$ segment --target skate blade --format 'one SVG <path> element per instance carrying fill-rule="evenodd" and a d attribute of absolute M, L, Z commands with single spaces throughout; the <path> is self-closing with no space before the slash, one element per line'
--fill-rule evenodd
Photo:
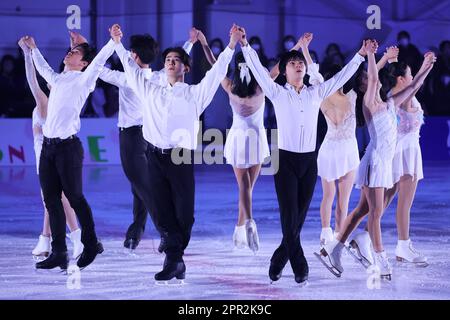
<path fill-rule="evenodd" d="M 300 288 L 304 288 L 310 285 L 309 284 L 308 280 L 307 279 L 306 281 L 305 281 L 301 283 L 297 283 L 297 286 L 295 287 Z"/>
<path fill-rule="evenodd" d="M 403 263 L 409 265 L 413 265 L 420 268 L 424 268 L 429 266 L 428 262 L 412 262 L 401 257 L 398 257 L 397 255 L 396 259 L 398 262 Z"/>
<path fill-rule="evenodd" d="M 186 284 L 184 280 L 185 279 L 173 279 L 165 281 L 155 280 L 155 285 L 160 286 L 164 286 L 175 287 L 182 286 Z"/>
<path fill-rule="evenodd" d="M 392 279 L 391 274 L 387 274 L 389 275 L 380 275 L 380 277 L 381 279 L 391 281 Z"/>
<path fill-rule="evenodd" d="M 251 251 L 252 250 L 255 255 L 258 250 L 259 250 L 259 242 L 257 234 L 252 230 L 254 229 L 250 228 L 247 233 L 248 245 Z"/>
<path fill-rule="evenodd" d="M 367 269 L 372 265 L 361 253 L 357 244 L 353 241 L 352 241 L 348 247 L 346 245 L 347 252 L 354 258 L 356 262 L 360 263 L 365 269 Z"/>
<path fill-rule="evenodd" d="M 67 269 L 61 269 L 57 267 L 56 268 L 50 269 L 34 268 L 34 272 L 37 274 L 42 274 L 40 275 L 47 274 L 59 274 L 66 275 L 68 274 Z"/>
<path fill-rule="evenodd" d="M 49 256 L 49 252 L 45 252 L 41 253 L 37 255 L 32 255 L 34 261 L 38 261 L 39 262 L 44 260 Z"/>
<path fill-rule="evenodd" d="M 275 283 L 279 281 L 281 278 L 281 276 L 279 279 L 275 280 L 273 280 L 269 278 L 270 280 L 270 285 L 275 285 Z"/>
<path fill-rule="evenodd" d="M 314 254 L 323 265 L 334 275 L 339 278 L 341 277 L 341 273 L 336 269 L 328 264 L 324 259 L 325 257 L 322 255 L 318 253 L 314 252 Z"/>

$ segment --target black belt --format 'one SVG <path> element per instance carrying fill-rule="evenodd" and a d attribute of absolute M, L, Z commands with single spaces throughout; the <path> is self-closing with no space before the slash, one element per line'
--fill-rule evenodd
<path fill-rule="evenodd" d="M 170 154 L 172 152 L 173 148 L 164 149 L 153 145 L 154 144 L 148 143 L 149 148 L 153 151 L 156 152 L 158 152 L 162 154 Z"/>
<path fill-rule="evenodd" d="M 43 142 L 46 144 L 50 145 L 54 145 L 71 140 L 72 140 L 78 137 L 76 135 L 72 135 L 64 139 L 58 138 L 48 138 L 44 136 Z"/>
<path fill-rule="evenodd" d="M 143 126 L 141 125 L 134 125 L 136 126 L 124 127 L 119 127 L 119 131 L 124 131 L 136 129 L 142 129 Z"/>

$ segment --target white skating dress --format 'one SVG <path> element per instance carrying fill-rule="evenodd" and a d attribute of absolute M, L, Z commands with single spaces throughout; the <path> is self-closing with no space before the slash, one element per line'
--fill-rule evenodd
<path fill-rule="evenodd" d="M 423 117 L 423 111 L 418 100 L 414 97 L 412 100 L 412 106 L 417 110 L 414 112 L 408 112 L 399 107 L 397 113 L 398 118 L 397 139 L 397 143 L 393 163 L 393 182 L 397 183 L 403 175 L 411 175 L 414 180 L 418 180 L 423 179 L 423 171 L 421 150 L 419 142 L 420 133 L 420 129 L 424 122 Z"/>
<path fill-rule="evenodd" d="M 391 98 L 387 100 L 387 108 L 378 111 L 376 114 L 372 115 L 372 119 L 368 123 L 368 127 L 370 138 L 370 142 L 362 159 L 358 170 L 355 182 L 356 187 L 359 188 L 366 186 L 373 188 L 377 187 L 390 188 L 393 186 L 392 164 L 395 152 L 397 137 L 397 119 L 395 106 Z"/>
<path fill-rule="evenodd" d="M 360 162 L 357 142 L 355 133 L 356 127 L 356 117 L 355 113 L 356 99 L 357 98 L 356 93 L 352 90 L 346 94 L 351 103 L 351 109 L 345 118 L 343 122 L 337 125 L 324 114 L 328 127 L 327 132 L 318 154 L 318 175 L 322 178 L 328 181 L 334 181 L 344 176 L 349 172 L 355 170 L 358 166 Z"/>
<path fill-rule="evenodd" d="M 265 101 L 264 96 L 262 96 L 260 106 L 256 111 L 248 116 L 242 116 L 238 106 L 236 104 L 230 96 L 230 103 L 233 113 L 233 122 L 227 136 L 224 151 L 224 157 L 226 158 L 226 162 L 234 167 L 241 168 L 248 168 L 258 164 L 262 164 L 266 158 L 270 155 L 266 132 L 264 126 L 264 109 Z"/>

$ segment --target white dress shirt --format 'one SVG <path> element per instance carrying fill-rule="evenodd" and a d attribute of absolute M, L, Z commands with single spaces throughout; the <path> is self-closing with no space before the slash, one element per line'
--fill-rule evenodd
<path fill-rule="evenodd" d="M 143 73 L 142 70 L 128 54 L 122 44 L 116 45 L 116 51 L 124 67 L 127 82 L 144 103 L 143 114 L 143 136 L 150 143 L 161 148 L 172 148 L 179 147 L 192 150 L 197 148 L 197 138 L 199 127 L 199 117 L 210 103 L 221 82 L 226 76 L 228 65 L 232 58 L 234 51 L 228 47 L 221 53 L 216 62 L 198 85 L 191 85 L 181 82 L 177 82 L 173 86 L 169 83 L 162 86 L 148 80 Z"/>
<path fill-rule="evenodd" d="M 80 128 L 80 113 L 85 102 L 89 94 L 94 90 L 97 78 L 106 61 L 114 51 L 114 41 L 110 40 L 95 57 L 84 72 L 78 71 L 69 71 L 60 73 L 56 73 L 47 63 L 37 48 L 32 50 L 32 57 L 37 70 L 41 75 L 51 86 L 50 94 L 48 104 L 47 118 L 43 127 L 43 133 L 45 137 L 52 138 L 59 138 L 64 139 L 79 132 Z"/>
<path fill-rule="evenodd" d="M 143 111 L 142 109 L 144 104 L 127 83 L 125 73 L 120 71 L 111 70 L 105 67 L 101 72 L 99 77 L 104 81 L 118 87 L 119 89 L 119 104 L 118 123 L 118 127 L 127 128 L 134 126 L 143 125 Z M 160 71 L 154 71 L 150 68 L 141 68 L 143 76 L 149 81 L 153 82 L 158 85 L 163 86 L 167 84 L 167 77 L 164 69 Z M 188 41 L 183 45 L 183 49 L 189 54 L 192 48 L 192 43 Z M 129 56 L 130 52 L 127 52 L 127 56 Z"/>
<path fill-rule="evenodd" d="M 364 57 L 358 54 L 338 73 L 330 79 L 322 83 L 308 87 L 304 86 L 298 94 L 294 87 L 287 83 L 284 87 L 274 82 L 270 77 L 267 71 L 260 62 L 256 51 L 248 45 L 242 48 L 246 62 L 266 96 L 272 101 L 277 119 L 278 129 L 278 148 L 285 150 L 298 153 L 314 152 L 316 146 L 316 142 L 318 115 L 321 103 L 326 98 L 335 92 L 345 84 L 357 70 L 360 64 L 364 61 Z"/>

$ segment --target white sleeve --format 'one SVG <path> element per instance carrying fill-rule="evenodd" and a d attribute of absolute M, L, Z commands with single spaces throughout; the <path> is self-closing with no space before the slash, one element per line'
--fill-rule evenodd
<path fill-rule="evenodd" d="M 100 73 L 99 78 L 104 81 L 120 88 L 121 87 L 125 86 L 126 82 L 126 79 L 125 74 L 126 73 L 115 70 L 111 70 L 108 68 L 104 67 L 102 71 Z"/>
<path fill-rule="evenodd" d="M 132 88 L 139 97 L 144 98 L 148 95 L 151 90 L 152 85 L 152 81 L 147 81 L 144 74 L 141 69 L 134 60 L 130 57 L 130 52 L 125 49 L 121 42 L 115 46 L 115 50 L 119 57 L 122 64 L 124 68 L 126 80 L 128 85 Z"/>
<path fill-rule="evenodd" d="M 312 85 L 316 85 L 320 84 L 324 82 L 324 78 L 323 77 L 319 72 L 319 66 L 317 63 L 313 63 L 313 64 L 308 65 L 308 69 L 307 73 L 309 76 L 310 77 L 309 82 Z"/>
<path fill-rule="evenodd" d="M 241 48 L 245 59 L 248 66 L 252 72 L 265 95 L 271 100 L 277 97 L 282 89 L 282 87 L 273 81 L 270 76 L 267 70 L 261 63 L 257 54 L 255 50 L 248 45 Z"/>
<path fill-rule="evenodd" d="M 365 59 L 361 55 L 357 53 L 348 64 L 345 65 L 342 70 L 335 75 L 331 78 L 323 83 L 312 87 L 318 90 L 317 91 L 318 96 L 322 99 L 326 98 L 335 92 L 339 89 L 344 86 L 344 85 L 354 74 L 357 70 L 359 66 Z"/>
<path fill-rule="evenodd" d="M 54 71 L 43 57 L 38 48 L 34 48 L 31 52 L 33 61 L 36 68 L 40 75 L 52 86 L 54 85 L 56 81 L 59 74 L 55 72 Z"/>
<path fill-rule="evenodd" d="M 182 48 L 183 48 L 185 52 L 189 55 L 193 47 L 193 45 L 190 41 L 186 41 L 183 46 Z"/>
<path fill-rule="evenodd" d="M 94 90 L 96 82 L 99 76 L 101 71 L 104 67 L 104 65 L 109 57 L 113 54 L 114 50 L 115 43 L 111 38 L 108 43 L 101 49 L 83 73 L 83 77 L 86 79 L 86 83 L 90 92 Z"/>
<path fill-rule="evenodd" d="M 198 116 L 203 112 L 210 103 L 214 96 L 221 82 L 226 76 L 229 64 L 233 56 L 234 51 L 227 46 L 223 52 L 219 56 L 216 62 L 212 67 L 205 75 L 201 82 L 199 84 L 190 86 L 190 90 L 196 101 L 197 108 L 197 112 Z"/>

